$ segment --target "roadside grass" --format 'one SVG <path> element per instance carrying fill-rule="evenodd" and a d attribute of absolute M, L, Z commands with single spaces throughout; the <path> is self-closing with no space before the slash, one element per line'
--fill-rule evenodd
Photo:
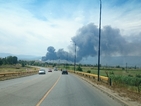
<path fill-rule="evenodd" d="M 17 65 L 1 65 L 0 68 L 0 73 L 11 72 L 19 72 L 32 71 L 36 71 L 38 69 L 33 67 L 27 66 L 23 67 L 19 64 L 15 64 Z"/>
<path fill-rule="evenodd" d="M 0 77 L 0 81 L 11 79 L 16 78 L 27 76 L 35 74 L 37 74 L 38 70 L 38 68 L 27 66 L 22 67 L 22 65 L 18 64 L 14 65 L 1 65 L 0 68 L 0 75 L 1 73 Z"/>
<path fill-rule="evenodd" d="M 100 75 L 102 76 L 106 76 L 107 78 L 107 72 L 109 76 L 110 75 L 114 75 L 127 76 L 135 77 L 137 75 L 141 75 L 141 68 L 133 69 L 135 68 L 127 68 L 127 69 L 120 67 L 121 68 L 111 67 L 100 67 Z M 97 67 L 89 66 L 81 66 L 81 67 L 84 73 L 85 72 L 91 71 L 90 72 L 90 73 L 95 74 L 99 73 L 98 72 L 98 68 Z M 70 66 L 66 67 L 63 65 L 61 65 L 57 68 L 62 69 L 67 68 L 69 70 L 74 70 L 74 66 Z M 79 66 L 76 66 L 76 70 L 77 72 L 77 67 Z"/>
<path fill-rule="evenodd" d="M 117 76 L 115 75 L 125 76 L 136 77 L 136 75 L 141 75 L 141 68 L 137 68 L 135 69 L 134 67 L 130 68 L 126 68 L 128 69 L 121 67 L 118 68 L 114 67 L 100 67 L 100 75 L 102 76 L 106 76 L 107 77 L 109 75 L 113 75 Z M 95 74 L 99 73 L 98 72 L 98 68 L 93 66 L 81 66 L 81 67 L 84 73 L 85 72 L 89 72 L 90 70 L 90 73 Z M 64 65 L 60 65 L 59 64 L 58 69 L 63 69 L 74 70 L 74 66 L 73 65 L 65 67 Z M 75 70 L 78 71 L 77 69 L 78 65 L 77 67 L 76 65 Z"/>
<path fill-rule="evenodd" d="M 110 76 L 110 74 L 117 75 L 126 76 L 130 76 L 135 77 L 137 75 L 141 75 L 141 69 L 128 69 L 127 72 L 124 68 L 124 70 L 121 68 L 107 68 L 101 67 L 100 71 L 100 75 L 103 76 L 107 76 L 106 71 Z M 83 71 L 83 72 L 87 72 L 88 70 L 92 72 L 90 73 L 97 74 L 98 72 L 98 71 L 97 67 L 82 67 Z"/>

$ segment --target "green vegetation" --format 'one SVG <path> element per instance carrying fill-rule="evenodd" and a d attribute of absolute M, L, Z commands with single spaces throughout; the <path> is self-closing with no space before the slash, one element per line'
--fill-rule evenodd
<path fill-rule="evenodd" d="M 90 69 L 89 71 L 88 69 L 87 73 L 91 73 Z"/>
<path fill-rule="evenodd" d="M 17 64 L 18 59 L 17 61 L 18 58 L 15 56 L 7 56 L 9 57 L 1 58 L 0 59 L 0 65 L 1 65 L 5 64 L 3 65 L 9 64 L 10 65 Z"/>
<path fill-rule="evenodd" d="M 76 70 L 79 71 L 83 71 L 80 65 L 78 65 Z"/>
<path fill-rule="evenodd" d="M 18 72 L 31 71 L 35 71 L 37 69 L 29 66 L 22 67 L 21 64 L 17 64 L 15 65 L 1 65 L 0 68 L 0 73 L 11 72 Z"/>
<path fill-rule="evenodd" d="M 123 86 L 130 88 L 128 87 L 132 88 L 131 87 L 133 88 L 135 87 L 138 88 L 134 91 L 138 91 L 136 92 L 140 93 L 141 85 L 141 78 L 128 76 L 122 76 L 116 75 L 118 76 L 110 76 L 111 80 L 112 79 L 114 86 L 123 87 L 125 87 Z"/>
<path fill-rule="evenodd" d="M 101 67 L 100 70 L 100 74 L 101 76 L 105 76 L 111 78 L 112 84 L 112 86 L 116 87 L 120 87 L 118 88 L 122 87 L 126 88 L 128 90 L 140 93 L 141 91 L 141 69 L 136 67 L 137 66 L 133 67 L 130 67 L 126 68 L 126 71 L 124 67 L 116 66 L 114 67 Z M 88 66 L 86 67 L 87 66 L 83 67 L 82 66 L 83 72 L 91 73 L 90 72 L 94 74 L 97 74 L 97 67 L 93 66 Z"/>
<path fill-rule="evenodd" d="M 0 73 L 9 72 L 15 72 L 28 71 L 32 71 L 37 69 L 29 66 L 30 65 L 32 65 L 36 63 L 35 61 L 25 61 L 19 60 L 18 62 L 18 58 L 15 56 L 7 56 L 9 57 L 1 58 L 0 59 Z"/>

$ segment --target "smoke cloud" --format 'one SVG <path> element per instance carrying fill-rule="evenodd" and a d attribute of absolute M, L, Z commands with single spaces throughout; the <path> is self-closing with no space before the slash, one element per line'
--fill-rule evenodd
<path fill-rule="evenodd" d="M 99 33 L 98 27 L 92 23 L 89 24 L 84 26 L 77 30 L 76 36 L 72 37 L 72 39 L 73 45 L 69 46 L 69 48 L 71 52 L 67 52 L 62 49 L 59 49 L 56 53 L 54 47 L 48 47 L 46 56 L 42 59 L 44 60 L 53 59 L 60 59 L 58 58 L 64 59 L 66 60 L 69 56 L 69 60 L 72 61 L 74 60 L 74 46 L 76 43 L 76 47 L 77 61 L 79 61 L 83 58 L 90 56 L 95 57 L 93 56 L 97 56 L 98 51 Z M 124 36 L 120 34 L 120 29 L 116 28 L 112 28 L 111 26 L 104 26 L 101 30 L 101 55 L 104 56 L 141 56 L 141 33 L 140 33 L 137 35 Z"/>
<path fill-rule="evenodd" d="M 64 60 L 73 61 L 74 60 L 74 56 L 70 53 L 66 51 L 62 50 L 64 49 L 59 49 L 57 52 L 53 46 L 49 46 L 47 49 L 47 51 L 46 56 L 42 57 L 43 62 L 44 61 L 49 60 L 58 60 L 56 59 Z"/>
<path fill-rule="evenodd" d="M 106 56 L 120 56 L 118 55 L 123 56 L 121 55 L 128 56 L 140 56 L 141 54 L 141 49 L 140 51 L 141 45 L 141 33 L 137 34 L 139 35 L 134 35 L 123 37 L 125 36 L 121 35 L 120 30 L 117 28 L 113 28 L 110 26 L 104 26 L 102 30 L 101 31 L 101 55 Z M 99 38 L 98 27 L 92 23 L 89 24 L 85 26 L 84 26 L 78 30 L 77 35 L 72 38 L 73 42 L 76 43 L 76 44 L 78 48 L 77 54 L 81 57 L 96 56 L 98 52 L 98 46 Z"/>

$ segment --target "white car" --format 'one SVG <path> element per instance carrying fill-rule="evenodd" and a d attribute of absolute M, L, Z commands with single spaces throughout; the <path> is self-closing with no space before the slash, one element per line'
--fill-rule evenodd
<path fill-rule="evenodd" d="M 54 70 L 55 71 L 59 70 L 55 67 Z"/>
<path fill-rule="evenodd" d="M 46 74 L 46 73 L 45 69 L 40 69 L 38 73 L 41 74 Z"/>

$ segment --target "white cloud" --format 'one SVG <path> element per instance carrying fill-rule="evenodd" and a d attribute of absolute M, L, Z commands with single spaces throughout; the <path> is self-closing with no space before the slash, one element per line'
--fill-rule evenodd
<path fill-rule="evenodd" d="M 112 25 L 110 26 L 115 27 L 121 29 L 121 33 L 124 35 L 130 35 L 132 33 L 136 34 L 140 32 L 141 24 L 140 26 L 141 20 L 140 21 L 141 17 L 141 13 L 140 15 L 141 11 L 140 6 L 138 4 L 134 4 L 133 0 L 132 2 L 129 2 L 121 6 L 116 6 L 112 7 L 110 6 L 109 8 L 109 4 L 107 5 L 103 5 L 102 12 L 102 24 L 103 26 L 108 25 Z"/>
<path fill-rule="evenodd" d="M 64 13 L 69 13 L 67 14 L 62 14 L 61 12 L 61 15 L 57 17 L 59 13 L 55 13 L 55 11 L 53 11 L 53 5 L 46 4 L 42 7 L 34 10 L 34 8 L 30 9 L 30 6 L 27 1 L 26 2 L 22 1 L 23 2 L 19 2 L 15 3 L 11 2 L 5 4 L 1 4 L 0 7 L 0 40 L 0 52 L 8 52 L 16 54 L 27 54 L 44 55 L 46 54 L 46 50 L 48 46 L 54 46 L 56 49 L 63 48 L 66 50 L 71 41 L 71 37 L 75 36 L 77 30 L 84 25 L 93 22 L 98 26 L 99 22 L 99 8 L 92 8 L 89 10 L 85 10 L 80 8 L 72 9 L 66 9 Z M 123 8 L 118 8 L 116 7 L 112 9 L 103 4 L 102 13 L 102 24 L 103 26 L 108 25 L 122 29 L 122 33 L 126 34 L 130 34 L 132 32 L 139 32 L 141 27 L 140 23 L 141 15 L 139 14 L 141 9 L 136 9 L 129 12 L 125 14 L 122 13 L 126 12 L 127 7 Z M 67 8 L 67 6 L 64 6 L 63 9 Z M 28 7 L 25 6 L 28 4 Z M 73 5 L 70 6 L 73 7 Z M 38 10 L 37 12 L 35 11 Z"/>
<path fill-rule="evenodd" d="M 5 9 L 1 10 L 0 18 L 1 16 L 0 23 L 1 34 L 0 38 L 1 44 L 3 44 L 0 50 L 0 52 L 9 52 L 6 50 L 10 50 L 11 53 L 18 54 L 30 54 L 41 55 L 45 55 L 46 51 L 46 48 L 49 46 L 54 46 L 56 49 L 63 48 L 67 49 L 67 45 L 71 44 L 70 43 L 71 37 L 75 35 L 76 31 L 80 26 L 80 24 L 75 21 L 71 20 L 57 19 L 59 20 L 53 19 L 51 19 L 47 21 L 43 21 L 38 19 L 35 17 L 29 12 L 28 11 L 21 8 L 18 8 L 18 11 L 20 10 L 23 12 L 19 13 L 15 8 L 14 10 Z"/>

